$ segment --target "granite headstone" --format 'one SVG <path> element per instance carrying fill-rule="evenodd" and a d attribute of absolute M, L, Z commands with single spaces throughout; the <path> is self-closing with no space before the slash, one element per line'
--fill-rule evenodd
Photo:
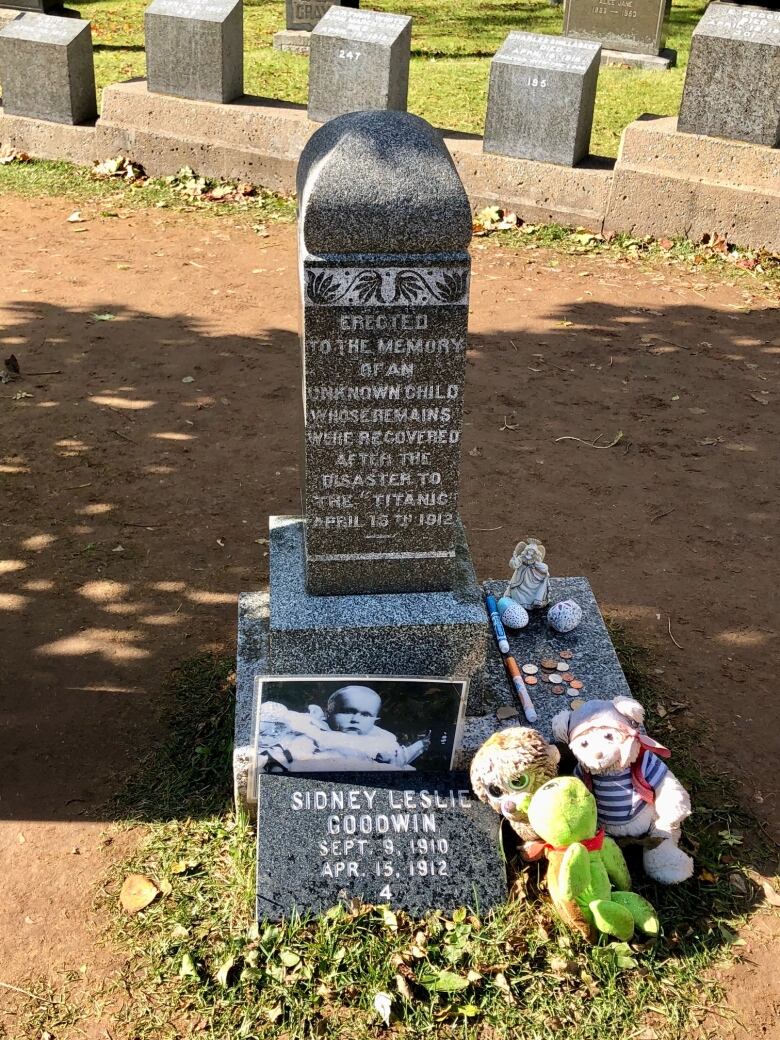
<path fill-rule="evenodd" d="M 3 91 L 3 108 L 6 114 L 33 118 L 66 124 L 78 124 L 97 118 L 97 109 L 91 29 L 89 21 L 35 13 L 27 13 L 6 24 L 0 32 L 0 73 Z"/>
<path fill-rule="evenodd" d="M 707 10 L 694 31 L 678 124 L 679 131 L 747 141 L 772 147 L 780 147 L 780 12 L 754 6 L 714 3 Z"/>
<path fill-rule="evenodd" d="M 600 42 L 604 48 L 631 53 L 658 55 L 665 42 L 667 20 L 672 0 L 567 0 L 564 18 L 564 36 Z"/>
<path fill-rule="evenodd" d="M 333 906 L 356 897 L 367 903 L 386 904 L 419 917 L 433 908 L 448 911 L 465 905 L 483 912 L 504 901 L 507 894 L 505 870 L 499 854 L 498 833 L 499 817 L 472 794 L 466 773 L 408 774 L 324 774 L 302 777 L 289 775 L 259 776 L 258 797 L 257 920 L 278 920 L 293 913 L 322 913 Z"/>
<path fill-rule="evenodd" d="M 243 0 L 155 0 L 145 12 L 145 28 L 148 88 L 151 92 L 205 101 L 228 103 L 243 94 Z"/>
<path fill-rule="evenodd" d="M 440 135 L 421 118 L 397 112 L 360 112 L 333 119 L 312 136 L 302 155 L 298 171 L 301 282 L 304 300 L 303 330 L 305 437 L 306 586 L 313 594 L 416 592 L 453 589 L 458 535 L 458 498 L 468 306 L 471 213 L 467 196 Z"/>
<path fill-rule="evenodd" d="M 342 0 L 342 2 L 331 0 L 286 0 L 286 29 L 297 31 L 312 31 L 331 6 L 342 6 L 356 9 L 359 5 L 357 0 Z"/>
<path fill-rule="evenodd" d="M 310 48 L 308 115 L 310 119 L 323 122 L 345 113 L 368 110 L 390 110 L 406 111 L 412 19 L 408 16 L 332 6 L 311 33 Z"/>
<path fill-rule="evenodd" d="M 601 49 L 599 44 L 591 41 L 511 31 L 491 63 L 488 100 L 483 149 L 488 152 L 572 166 L 587 156 L 589 150 Z"/>

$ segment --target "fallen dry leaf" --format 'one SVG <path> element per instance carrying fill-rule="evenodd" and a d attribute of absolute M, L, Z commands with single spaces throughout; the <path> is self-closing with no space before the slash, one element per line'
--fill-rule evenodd
<path fill-rule="evenodd" d="M 149 906 L 159 895 L 159 890 L 156 884 L 148 876 L 140 874 L 130 874 L 125 878 L 120 894 L 120 902 L 124 910 L 129 913 L 135 914 Z"/>

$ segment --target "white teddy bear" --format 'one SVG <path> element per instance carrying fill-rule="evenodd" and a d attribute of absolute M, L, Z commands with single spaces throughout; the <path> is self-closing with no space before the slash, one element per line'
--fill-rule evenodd
<path fill-rule="evenodd" d="M 552 719 L 554 738 L 568 744 L 578 763 L 574 773 L 592 790 L 597 803 L 599 824 L 612 837 L 646 837 L 658 839 L 644 848 L 644 867 L 650 877 L 663 884 L 676 884 L 692 876 L 694 860 L 678 847 L 681 824 L 692 813 L 689 794 L 661 759 L 671 755 L 667 748 L 647 736 L 643 729 L 644 709 L 640 703 L 630 697 L 617 697 L 612 701 L 591 699 L 572 711 L 562 711 Z"/>

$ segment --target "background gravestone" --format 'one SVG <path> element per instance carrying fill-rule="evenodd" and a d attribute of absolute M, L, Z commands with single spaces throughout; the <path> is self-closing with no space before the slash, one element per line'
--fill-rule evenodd
<path fill-rule="evenodd" d="M 432 909 L 448 911 L 466 905 L 484 912 L 507 899 L 505 868 L 500 858 L 498 839 L 499 817 L 472 794 L 466 773 L 437 775 L 408 773 L 325 774 L 301 776 L 275 775 L 259 777 L 258 824 L 257 918 L 275 920 L 293 913 L 320 913 L 341 902 L 356 897 L 371 904 L 388 904 L 419 916 Z"/>
<path fill-rule="evenodd" d="M 422 120 L 405 114 L 370 112 L 340 117 L 318 130 L 305 149 L 298 168 L 304 324 L 305 485 L 307 589 L 316 594 L 432 591 L 452 588 L 458 527 L 458 498 L 470 263 L 465 248 L 471 237 L 471 215 L 467 196 L 438 133 Z"/>
<path fill-rule="evenodd" d="M 145 12 L 145 28 L 148 88 L 151 92 L 198 100 L 228 103 L 243 94 L 243 0 L 155 0 Z"/>
<path fill-rule="evenodd" d="M 372 109 L 405 111 L 407 102 L 409 63 L 412 19 L 406 16 L 332 6 L 312 32 L 310 43 L 309 89 L 308 113 L 310 119 L 322 122 L 345 113 Z"/>
<path fill-rule="evenodd" d="M 780 12 L 752 6 L 717 3 L 709 7 L 694 31 L 678 123 L 679 131 L 742 140 L 774 147 L 780 146 Z"/>
<path fill-rule="evenodd" d="M 0 0 L 0 8 L 5 8 L 42 13 L 57 9 L 62 7 L 62 0 Z"/>
<path fill-rule="evenodd" d="M 3 108 L 6 114 L 40 119 L 65 124 L 79 124 L 96 118 L 97 112 L 91 28 L 90 23 L 82 20 L 29 12 L 6 24 L 0 32 L 0 75 L 3 91 Z"/>
<path fill-rule="evenodd" d="M 489 89 L 483 149 L 488 152 L 572 166 L 587 156 L 589 149 L 601 48 L 599 44 L 589 41 L 521 32 L 511 32 L 491 62 Z"/>
<path fill-rule="evenodd" d="M 565 9 L 563 34 L 568 37 L 598 41 L 606 51 L 612 51 L 628 55 L 635 54 L 651 56 L 658 56 L 664 46 L 667 20 L 672 0 L 567 0 Z"/>

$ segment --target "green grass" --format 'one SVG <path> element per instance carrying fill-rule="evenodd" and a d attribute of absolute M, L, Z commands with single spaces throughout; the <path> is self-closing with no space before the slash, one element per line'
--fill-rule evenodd
<path fill-rule="evenodd" d="M 254 829 L 232 811 L 229 794 L 233 707 L 230 663 L 210 656 L 189 660 L 173 675 L 168 696 L 170 730 L 167 742 L 128 784 L 116 808 L 120 819 L 144 826 L 146 836 L 137 852 L 108 878 L 98 901 L 124 965 L 116 984 L 122 1005 L 113 1035 L 148 1040 L 172 1040 L 195 1033 L 215 1040 L 328 1037 L 356 1040 L 375 1036 L 539 1040 L 554 1031 L 563 1040 L 627 1040 L 641 1030 L 657 1039 L 686 1037 L 718 999 L 718 989 L 705 978 L 708 967 L 740 953 L 737 932 L 755 906 L 758 890 L 750 876 L 767 865 L 771 853 L 757 824 L 736 802 L 729 779 L 702 774 L 696 763 L 696 734 L 679 725 L 676 705 L 648 676 L 648 659 L 616 629 L 612 633 L 632 688 L 650 707 L 651 731 L 675 749 L 675 770 L 691 790 L 695 810 L 685 832 L 696 853 L 697 879 L 669 890 L 645 882 L 639 887 L 658 907 L 665 931 L 655 943 L 588 946 L 556 923 L 534 872 L 518 884 L 519 899 L 481 919 L 464 909 L 451 915 L 433 913 L 422 921 L 361 904 L 335 908 L 317 920 L 294 919 L 281 925 L 254 924 Z M 134 917 L 123 913 L 115 901 L 123 879 L 131 870 L 151 876 L 163 891 L 158 899 Z M 393 996 L 393 1032 L 383 1033 L 372 1005 L 378 991 Z M 26 1022 L 47 1030 L 47 1005 L 37 1004 Z M 59 997 L 56 1012 L 73 1022 L 73 1005 Z"/>
<path fill-rule="evenodd" d="M 545 0 L 493 0 L 489 3 L 465 3 L 459 0 L 372 0 L 371 8 L 412 15 L 413 29 L 409 109 L 439 126 L 475 134 L 483 131 L 489 62 L 510 30 L 560 34 L 562 27 L 562 7 L 550 8 Z M 706 7 L 706 0 L 674 0 L 666 45 L 678 51 L 678 67 L 668 72 L 605 68 L 600 73 L 591 152 L 614 157 L 623 127 L 644 112 L 670 116 L 678 110 L 692 30 Z M 284 27 L 284 0 L 245 0 L 245 88 L 247 93 L 306 103 L 308 58 L 272 51 L 272 33 Z M 148 0 L 70 0 L 69 4 L 92 21 L 98 87 L 145 74 L 143 15 Z"/>

